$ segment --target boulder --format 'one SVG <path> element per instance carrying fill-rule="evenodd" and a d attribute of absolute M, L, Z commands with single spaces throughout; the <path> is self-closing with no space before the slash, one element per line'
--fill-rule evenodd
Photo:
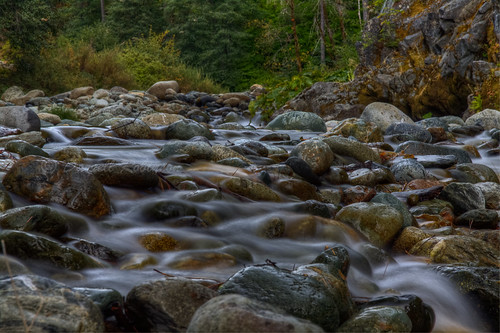
<path fill-rule="evenodd" d="M 43 277 L 31 275 L 19 275 L 12 277 L 5 277 L 0 280 L 0 289 L 2 293 L 0 300 L 0 327 L 7 332 L 25 332 L 27 324 L 33 332 L 105 332 L 103 317 L 100 310 L 89 298 L 78 292 L 73 290 L 58 282 Z"/>
<path fill-rule="evenodd" d="M 482 111 L 473 115 L 466 119 L 465 124 L 470 126 L 475 125 L 479 125 L 486 130 L 496 129 L 500 128 L 500 111 L 492 109 L 486 109 Z"/>
<path fill-rule="evenodd" d="M 140 331 L 154 331 L 158 332 L 177 331 L 185 331 L 190 323 L 191 319 L 199 307 L 217 295 L 216 292 L 200 284 L 187 279 L 179 278 L 171 278 L 164 280 L 160 280 L 141 284 L 134 287 L 127 295 L 125 304 L 128 316 L 132 319 L 136 328 Z"/>
<path fill-rule="evenodd" d="M 130 138 L 133 139 L 150 139 L 152 135 L 150 127 L 140 119 L 132 118 L 123 118 L 113 123 L 111 129 L 116 133 L 118 137 L 126 139 Z"/>
<path fill-rule="evenodd" d="M 324 332 L 322 328 L 306 320 L 301 319 L 291 315 L 277 307 L 270 304 L 246 297 L 241 295 L 231 294 L 216 297 L 206 303 L 197 310 L 187 329 L 187 333 L 202 332 L 212 333 L 223 332 L 296 332 L 296 333 L 303 332 L 317 333 Z"/>
<path fill-rule="evenodd" d="M 385 133 L 390 126 L 395 123 L 403 123 L 414 124 L 413 120 L 402 111 L 395 106 L 387 103 L 375 102 L 366 106 L 360 118 L 361 119 L 367 122 L 372 122 L 378 127 Z"/>
<path fill-rule="evenodd" d="M 3 178 L 3 184 L 7 190 L 34 202 L 41 203 L 47 203 L 52 202 L 61 204 L 77 212 L 97 218 L 109 214 L 111 210 L 109 198 L 102 185 L 91 173 L 74 165 L 56 161 L 42 157 L 34 156 L 27 156 L 17 161 Z"/>
<path fill-rule="evenodd" d="M 352 157 L 361 162 L 370 161 L 381 163 L 381 160 L 379 155 L 369 147 L 365 144 L 358 141 L 338 136 L 331 136 L 333 137 L 324 138 L 323 141 L 327 143 L 333 153 Z"/>
<path fill-rule="evenodd" d="M 166 95 L 167 91 L 167 89 L 173 89 L 176 93 L 180 93 L 180 88 L 178 83 L 177 82 L 177 81 L 172 80 L 170 81 L 160 81 L 153 84 L 146 92 L 150 94 L 157 97 L 159 99 L 164 99 Z"/>
<path fill-rule="evenodd" d="M 7 212 L 0 216 L 0 226 L 4 229 L 8 229 L 19 230 L 29 232 L 37 232 L 55 238 L 60 237 L 68 231 L 68 221 L 57 211 L 47 206 L 41 205 L 32 205 L 8 210 Z"/>
<path fill-rule="evenodd" d="M 24 132 L 36 131 L 40 131 L 40 119 L 36 113 L 32 110 L 23 106 L 5 106 L 0 108 L 0 124 L 8 127 L 17 128 Z"/>
<path fill-rule="evenodd" d="M 457 215 L 475 209 L 485 209 L 485 199 L 481 191 L 476 187 L 472 184 L 468 183 L 451 183 L 444 188 L 439 195 L 439 199 L 444 200 L 449 202 L 453 205 L 454 211 Z"/>
<path fill-rule="evenodd" d="M 312 170 L 316 175 L 320 175 L 326 172 L 330 167 L 334 159 L 334 156 L 328 144 L 318 139 L 312 139 L 300 143 L 292 149 L 290 155 L 298 157 L 308 163 Z"/>
<path fill-rule="evenodd" d="M 181 140 L 188 140 L 194 137 L 198 136 L 202 136 L 208 139 L 214 139 L 213 133 L 206 127 L 193 120 L 188 119 L 184 119 L 175 122 L 168 126 L 164 130 L 165 139 L 170 140 L 174 139 Z"/>
<path fill-rule="evenodd" d="M 394 176 L 397 182 L 406 183 L 411 181 L 415 179 L 426 179 L 427 175 L 426 171 L 422 164 L 415 159 L 403 159 L 393 164 L 390 169 Z"/>
<path fill-rule="evenodd" d="M 457 157 L 457 163 L 471 163 L 472 161 L 469 155 L 465 150 L 458 148 L 442 146 L 431 144 L 415 141 L 408 141 L 403 143 L 402 143 L 396 148 L 395 152 L 400 152 L 404 151 L 405 154 L 418 155 L 453 155 Z"/>
<path fill-rule="evenodd" d="M 278 116 L 267 125 L 265 129 L 278 130 L 296 130 L 318 132 L 326 132 L 327 129 L 324 120 L 315 113 L 298 111 L 290 111 Z"/>
<path fill-rule="evenodd" d="M 85 86 L 87 87 L 82 87 L 74 88 L 70 93 L 69 98 L 74 100 L 80 98 L 78 97 L 86 96 L 90 96 L 94 94 L 94 88 L 89 86 Z"/>

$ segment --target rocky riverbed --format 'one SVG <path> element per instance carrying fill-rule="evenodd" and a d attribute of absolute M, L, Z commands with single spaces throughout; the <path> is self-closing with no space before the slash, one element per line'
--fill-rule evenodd
<path fill-rule="evenodd" d="M 155 83 L 148 91 L 130 91 L 117 87 L 108 90 L 83 87 L 49 98 L 39 91 L 25 93 L 14 87 L 3 94 L 0 103 L 2 189 L 0 193 L 0 238 L 4 255 L 0 262 L 0 327 L 10 330 L 59 331 L 285 331 L 289 332 L 356 331 L 498 331 L 500 174 L 500 111 L 488 109 L 464 119 L 454 116 L 435 117 L 415 122 L 393 105 L 378 102 L 367 105 L 360 117 L 326 122 L 312 112 L 290 111 L 265 124 L 249 115 L 248 104 L 263 88 L 254 85 L 249 92 L 212 95 L 199 92 L 180 93 L 175 80 Z M 80 121 L 63 120 L 48 111 L 62 107 L 74 109 Z"/>

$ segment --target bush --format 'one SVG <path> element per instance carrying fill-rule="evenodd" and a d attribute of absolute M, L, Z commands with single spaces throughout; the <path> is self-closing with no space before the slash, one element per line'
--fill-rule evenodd
<path fill-rule="evenodd" d="M 71 120 L 78 121 L 80 120 L 78 116 L 74 110 L 63 106 L 55 106 L 45 111 L 47 112 L 58 116 L 62 119 L 66 119 Z"/>

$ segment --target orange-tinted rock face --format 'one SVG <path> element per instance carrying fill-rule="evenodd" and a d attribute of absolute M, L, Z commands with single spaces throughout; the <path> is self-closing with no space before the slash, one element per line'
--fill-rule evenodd
<path fill-rule="evenodd" d="M 415 119 L 421 119 L 424 114 L 432 113 L 433 116 L 454 115 L 461 116 L 470 106 L 472 100 L 481 101 L 481 108 L 499 109 L 500 90 L 497 64 L 499 57 L 500 29 L 495 27 L 500 5 L 495 1 L 469 0 L 401 0 L 370 21 L 365 36 L 365 41 L 359 45 L 360 64 L 356 71 L 356 78 L 351 82 L 344 84 L 331 84 L 317 83 L 297 96 L 288 106 L 296 110 L 307 105 L 309 110 L 327 119 L 341 120 L 338 110 L 333 107 L 346 109 L 375 102 L 385 102 L 393 104 Z"/>
<path fill-rule="evenodd" d="M 111 207 L 109 198 L 102 185 L 91 173 L 74 165 L 56 161 L 46 158 L 35 156 L 27 156 L 16 162 L 12 168 L 8 171 L 3 180 L 3 184 L 6 189 L 31 201 L 39 203 L 47 203 L 51 202 L 63 205 L 74 211 L 96 218 L 107 215 L 111 212 Z"/>

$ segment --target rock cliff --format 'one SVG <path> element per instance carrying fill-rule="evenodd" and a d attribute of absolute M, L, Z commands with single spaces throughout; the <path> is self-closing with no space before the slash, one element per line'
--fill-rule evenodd
<path fill-rule="evenodd" d="M 387 102 L 396 106 L 416 120 L 430 112 L 433 116 L 450 115 L 463 116 L 469 109 L 473 99 L 476 104 L 476 109 L 493 108 L 498 110 L 500 102 L 499 90 L 500 70 L 499 64 L 500 22 L 499 1 L 493 0 L 399 0 L 370 21 L 364 33 L 364 41 L 358 45 L 360 64 L 356 70 L 355 79 L 349 83 L 318 82 L 287 103 L 277 114 L 284 112 L 288 109 L 314 112 L 325 119 L 335 119 L 339 120 L 359 115 L 365 106 L 372 102 Z"/>

